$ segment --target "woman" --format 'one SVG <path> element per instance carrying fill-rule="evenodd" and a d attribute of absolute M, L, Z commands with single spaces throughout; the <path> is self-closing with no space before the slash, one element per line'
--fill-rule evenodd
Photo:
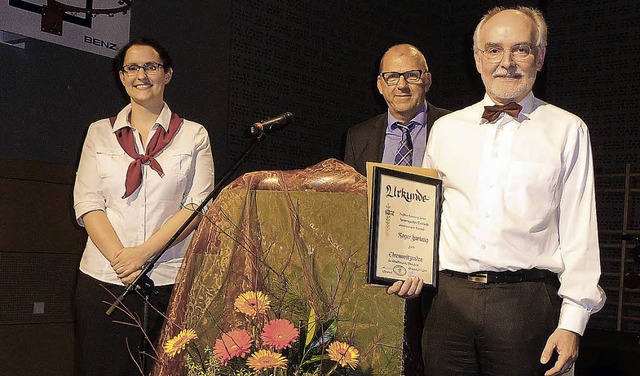
<path fill-rule="evenodd" d="M 80 264 L 76 295 L 76 342 L 80 375 L 139 375 L 143 361 L 138 349 L 144 340 L 151 355 L 164 319 L 153 307 L 149 309 L 147 339 L 141 329 L 143 317 L 143 298 L 135 291 L 129 293 L 120 308 L 109 317 L 105 313 L 109 306 L 136 277 L 145 262 L 158 253 L 213 188 L 213 160 L 207 131 L 200 124 L 181 119 L 171 111 L 163 99 L 165 86 L 171 81 L 174 65 L 166 50 L 153 40 L 139 39 L 124 46 L 115 59 L 119 77 L 130 99 L 130 103 L 115 118 L 103 119 L 91 124 L 83 148 L 74 189 L 74 207 L 78 223 L 85 227 L 89 237 Z M 149 295 L 151 305 L 162 312 L 166 310 L 173 285 L 192 231 L 198 225 L 195 219 L 159 260 L 149 273 L 158 293 Z"/>

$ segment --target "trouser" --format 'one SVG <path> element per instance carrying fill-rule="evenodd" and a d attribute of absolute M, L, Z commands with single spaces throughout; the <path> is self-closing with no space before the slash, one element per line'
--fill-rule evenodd
<path fill-rule="evenodd" d="M 110 376 L 141 375 L 142 358 L 139 351 L 142 341 L 146 341 L 146 351 L 152 354 L 155 346 L 158 351 L 162 351 L 161 347 L 155 345 L 164 321 L 164 316 L 155 311 L 166 312 L 173 285 L 155 287 L 159 294 L 150 296 L 150 303 L 155 309 L 149 306 L 149 323 L 146 337 L 142 330 L 144 299 L 135 290 L 128 293 L 123 303 L 109 317 L 105 313 L 115 299 L 124 292 L 125 287 L 101 282 L 79 271 L 76 287 L 75 312 L 76 316 L 75 332 L 76 362 L 78 375 L 95 376 L 103 375 Z M 151 358 L 149 358 L 147 373 L 150 369 Z M 123 310 L 132 315 L 135 319 L 126 314 Z"/>
<path fill-rule="evenodd" d="M 556 359 L 552 358 L 546 365 L 542 365 L 539 360 L 547 340 L 557 326 L 562 301 L 558 295 L 559 282 L 553 280 L 530 282 L 483 284 L 447 275 L 441 272 L 439 276 L 438 289 L 426 318 L 422 341 L 425 372 L 426 376 L 439 375 L 541 375 L 554 364 Z"/>

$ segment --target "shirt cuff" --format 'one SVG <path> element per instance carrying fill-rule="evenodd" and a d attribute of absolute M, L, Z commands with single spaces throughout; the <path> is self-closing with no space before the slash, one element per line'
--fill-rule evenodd
<path fill-rule="evenodd" d="M 558 327 L 559 328 L 574 332 L 582 336 L 585 330 L 587 324 L 590 317 L 591 313 L 583 307 L 576 304 L 570 301 L 564 300 L 561 309 Z"/>
<path fill-rule="evenodd" d="M 74 208 L 77 222 L 80 226 L 84 227 L 84 222 L 82 218 L 85 214 L 96 210 L 100 210 L 105 211 L 104 206 L 93 202 L 81 202 L 74 205 Z"/>

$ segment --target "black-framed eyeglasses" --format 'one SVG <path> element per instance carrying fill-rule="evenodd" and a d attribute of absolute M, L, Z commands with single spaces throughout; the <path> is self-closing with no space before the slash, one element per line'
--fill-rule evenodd
<path fill-rule="evenodd" d="M 532 52 L 535 47 L 531 46 L 527 44 L 518 44 L 510 47 L 510 53 L 514 60 L 519 61 L 525 61 Z M 502 60 L 504 55 L 504 49 L 499 46 L 487 46 L 485 50 L 476 49 L 481 52 L 488 61 L 493 62 L 498 62 Z"/>
<path fill-rule="evenodd" d="M 161 68 L 164 69 L 164 65 L 160 63 L 154 62 L 148 62 L 142 65 L 133 64 L 124 65 L 121 70 L 128 76 L 136 76 L 141 68 L 146 74 L 151 75 L 158 74 Z"/>
<path fill-rule="evenodd" d="M 429 71 L 416 69 L 403 72 L 382 72 L 378 74 L 383 79 L 386 84 L 390 86 L 394 86 L 398 84 L 401 76 L 404 77 L 405 81 L 412 84 L 419 83 L 421 78 L 423 74 Z"/>

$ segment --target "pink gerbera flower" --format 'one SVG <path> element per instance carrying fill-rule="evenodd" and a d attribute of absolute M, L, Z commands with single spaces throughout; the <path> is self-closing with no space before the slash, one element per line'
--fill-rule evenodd
<path fill-rule="evenodd" d="M 248 354 L 253 341 L 247 331 L 242 329 L 237 329 L 230 332 L 221 334 L 221 337 L 216 340 L 213 352 L 215 357 L 218 359 L 223 366 L 227 365 L 229 360 L 235 357 L 246 357 Z"/>
<path fill-rule="evenodd" d="M 285 319 L 278 319 L 271 321 L 264 326 L 261 336 L 262 340 L 268 345 L 277 350 L 283 349 L 291 346 L 291 345 L 298 337 L 299 333 L 292 323 Z"/>

